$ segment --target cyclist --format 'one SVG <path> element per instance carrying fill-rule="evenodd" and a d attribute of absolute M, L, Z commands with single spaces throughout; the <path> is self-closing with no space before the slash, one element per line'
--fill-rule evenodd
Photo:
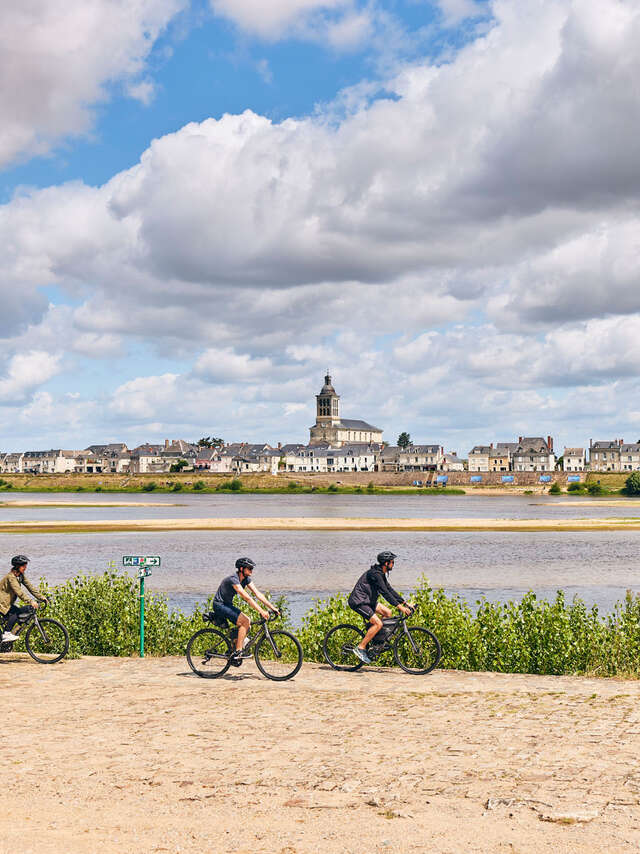
<path fill-rule="evenodd" d="M 232 603 L 237 594 L 260 614 L 266 620 L 270 614 L 262 608 L 256 599 L 274 613 L 279 614 L 278 610 L 255 586 L 252 581 L 252 574 L 255 564 L 250 558 L 244 557 L 235 561 L 236 572 L 223 579 L 214 597 L 213 608 L 216 617 L 224 619 L 237 626 L 236 647 L 230 658 L 231 665 L 240 666 L 242 662 L 241 654 L 243 646 L 251 624 L 250 618 Z M 255 599 L 245 590 L 248 589 L 254 595 Z"/>
<path fill-rule="evenodd" d="M 17 640 L 18 636 L 11 631 L 21 615 L 27 613 L 33 608 L 38 609 L 38 601 L 46 601 L 45 597 L 41 595 L 39 591 L 34 588 L 25 576 L 26 567 L 30 559 L 24 555 L 16 555 L 11 560 L 11 569 L 0 581 L 0 612 L 5 618 L 4 632 L 1 639 L 3 643 Z M 17 597 L 29 604 L 24 607 L 17 607 L 14 603 Z M 22 585 L 31 593 L 35 600 L 29 598 L 22 589 Z"/>
<path fill-rule="evenodd" d="M 371 566 L 358 580 L 348 598 L 349 606 L 369 623 L 369 628 L 359 644 L 354 649 L 356 656 L 365 663 L 372 663 L 365 649 L 383 626 L 382 619 L 392 617 L 392 612 L 390 608 L 377 602 L 380 595 L 392 605 L 396 606 L 403 614 L 408 615 L 412 613 L 412 609 L 400 594 L 391 587 L 387 578 L 388 574 L 393 568 L 396 555 L 390 551 L 382 551 L 377 556 L 377 563 Z"/>

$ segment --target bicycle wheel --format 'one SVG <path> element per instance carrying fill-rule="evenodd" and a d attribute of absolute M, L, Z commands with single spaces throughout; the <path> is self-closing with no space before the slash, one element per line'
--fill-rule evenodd
<path fill-rule="evenodd" d="M 289 632 L 281 630 L 269 631 L 270 639 L 265 633 L 256 646 L 254 655 L 257 667 L 266 677 L 275 681 L 285 681 L 294 677 L 298 672 L 302 664 L 303 654 L 301 646 L 297 638 Z"/>
<path fill-rule="evenodd" d="M 225 635 L 215 629 L 205 628 L 196 632 L 188 641 L 186 651 L 186 657 L 190 667 L 199 676 L 205 678 L 217 678 L 226 673 L 230 666 L 229 657 L 232 651 L 231 643 Z"/>
<path fill-rule="evenodd" d="M 353 651 L 354 647 L 358 644 L 364 635 L 362 630 L 352 624 L 341 624 L 331 629 L 324 638 L 323 645 L 323 653 L 328 664 L 335 670 L 355 672 L 363 666 L 363 662 L 358 659 Z"/>
<path fill-rule="evenodd" d="M 25 636 L 25 645 L 28 652 L 34 660 L 40 663 L 50 664 L 58 662 L 67 654 L 69 647 L 69 636 L 66 628 L 58 621 L 48 618 L 42 618 L 28 626 Z"/>
<path fill-rule="evenodd" d="M 424 627 L 408 627 L 408 635 L 404 631 L 397 636 L 393 649 L 395 661 L 402 669 L 411 674 L 421 675 L 431 672 L 438 664 L 442 655 L 440 643 L 435 635 Z"/>

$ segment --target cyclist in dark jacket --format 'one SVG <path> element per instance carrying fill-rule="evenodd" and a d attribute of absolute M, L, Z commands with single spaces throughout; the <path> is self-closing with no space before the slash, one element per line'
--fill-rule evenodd
<path fill-rule="evenodd" d="M 359 578 L 348 599 L 348 603 L 351 608 L 370 624 L 368 630 L 354 651 L 358 658 L 365 663 L 372 662 L 365 649 L 382 627 L 382 619 L 392 617 L 392 612 L 390 608 L 378 602 L 379 595 L 399 609 L 404 615 L 409 615 L 412 610 L 401 595 L 390 586 L 387 576 L 393 567 L 396 555 L 389 551 L 383 551 L 377 555 L 377 563 L 373 565 Z"/>

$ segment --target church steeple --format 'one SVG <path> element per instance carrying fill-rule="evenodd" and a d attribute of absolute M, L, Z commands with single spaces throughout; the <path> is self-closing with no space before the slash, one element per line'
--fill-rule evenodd
<path fill-rule="evenodd" d="M 332 425 L 336 424 L 340 421 L 339 402 L 340 398 L 337 394 L 332 384 L 332 379 L 327 369 L 327 372 L 320 394 L 316 395 L 317 401 L 317 418 L 316 420 L 318 425 Z"/>

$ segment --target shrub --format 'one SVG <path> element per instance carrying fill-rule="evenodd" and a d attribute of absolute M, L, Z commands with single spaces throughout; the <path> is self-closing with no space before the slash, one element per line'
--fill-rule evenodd
<path fill-rule="evenodd" d="M 96 486 L 94 491 L 97 492 L 102 492 L 102 486 L 98 485 L 99 486 Z"/>
<path fill-rule="evenodd" d="M 180 482 L 174 482 L 171 488 L 172 493 L 173 492 L 178 492 L 182 490 L 184 485 Z"/>
<path fill-rule="evenodd" d="M 640 494 L 640 472 L 632 472 L 627 478 L 625 482 L 625 492 L 630 495 L 636 495 Z"/>
<path fill-rule="evenodd" d="M 293 481 L 289 481 L 287 484 L 287 488 L 290 490 L 295 490 L 299 489 L 299 485 L 297 482 Z"/>
<path fill-rule="evenodd" d="M 150 481 L 145 483 L 142 487 L 142 491 L 149 492 L 150 492 L 154 491 L 157 487 L 157 483 L 154 481 Z"/>
<path fill-rule="evenodd" d="M 587 485 L 587 489 L 590 495 L 602 495 L 605 491 L 601 484 L 597 483 L 590 483 Z"/>
<path fill-rule="evenodd" d="M 568 492 L 582 492 L 585 490 L 586 486 L 583 482 L 570 482 L 567 488 Z"/>
<path fill-rule="evenodd" d="M 331 483 L 328 487 L 328 492 L 334 493 L 338 492 L 338 487 L 335 483 Z"/>
<path fill-rule="evenodd" d="M 363 494 L 364 491 L 361 486 L 357 486 L 354 491 L 355 491 L 356 494 Z"/>
<path fill-rule="evenodd" d="M 199 480 L 195 482 L 194 482 L 192 487 L 194 491 L 199 491 L 203 490 L 206 486 L 205 482 L 203 480 Z"/>
<path fill-rule="evenodd" d="M 375 486 L 373 482 L 374 481 L 370 481 L 367 486 L 367 491 L 371 493 L 373 493 L 375 490 Z"/>
<path fill-rule="evenodd" d="M 549 493 L 554 495 L 561 494 L 562 491 L 560 486 L 558 482 L 554 481 L 549 490 Z"/>
<path fill-rule="evenodd" d="M 233 491 L 240 491 L 242 488 L 242 483 L 240 479 L 234 478 L 231 482 L 229 488 Z"/>

